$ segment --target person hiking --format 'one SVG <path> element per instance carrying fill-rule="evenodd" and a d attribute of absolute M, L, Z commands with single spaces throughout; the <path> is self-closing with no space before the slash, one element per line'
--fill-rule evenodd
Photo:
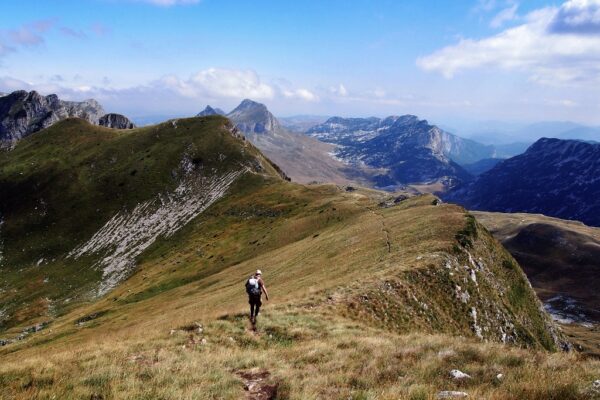
<path fill-rule="evenodd" d="M 249 297 L 250 311 L 250 320 L 253 326 L 256 324 L 256 317 L 258 316 L 262 303 L 261 298 L 263 290 L 264 291 L 267 302 L 269 299 L 268 293 L 263 280 L 262 279 L 262 274 L 261 270 L 257 270 L 256 273 L 251 276 L 246 283 L 246 290 Z"/>

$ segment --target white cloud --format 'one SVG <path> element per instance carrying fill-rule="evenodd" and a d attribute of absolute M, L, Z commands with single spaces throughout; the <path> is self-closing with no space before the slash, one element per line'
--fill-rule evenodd
<path fill-rule="evenodd" d="M 426 71 L 438 71 L 448 78 L 452 78 L 456 73 L 464 70 L 490 67 L 525 72 L 534 80 L 546 84 L 600 83 L 600 35 L 581 34 L 572 30 L 567 32 L 556 32 L 557 21 L 568 9 L 570 21 L 581 20 L 590 21 L 589 11 L 600 4 L 600 0 L 572 0 L 566 2 L 560 8 L 550 7 L 537 10 L 527 15 L 523 24 L 505 30 L 493 36 L 479 40 L 469 39 L 460 40 L 457 44 L 448 46 L 417 60 L 417 65 Z M 586 3 L 589 7 L 579 7 L 580 15 L 574 11 L 573 5 Z"/>
<path fill-rule="evenodd" d="M 491 20 L 490 25 L 493 28 L 499 28 L 505 25 L 506 22 L 514 21 L 518 18 L 517 11 L 519 5 L 515 3 L 513 5 L 502 10 Z"/>
<path fill-rule="evenodd" d="M 50 19 L 46 20 L 40 20 L 25 24 L 15 29 L 0 29 L 0 56 L 4 55 L 15 50 L 19 47 L 28 47 L 40 45 L 44 43 L 44 39 L 42 35 L 49 30 L 55 25 L 55 21 Z"/>
<path fill-rule="evenodd" d="M 600 33 L 600 0 L 570 0 L 563 4 L 557 13 L 550 25 L 550 30 L 557 33 L 575 33 L 596 34 Z"/>
<path fill-rule="evenodd" d="M 338 86 L 334 86 L 330 87 L 329 91 L 333 94 L 342 97 L 346 97 L 348 94 L 348 92 L 346 88 L 343 84 L 340 83 Z"/>
<path fill-rule="evenodd" d="M 270 99 L 274 97 L 275 90 L 270 85 L 263 83 L 256 72 L 249 70 L 245 70 L 221 69 L 211 68 L 199 72 L 185 83 L 195 90 L 197 95 L 204 94 L 211 97 L 250 98 L 257 99 Z"/>
<path fill-rule="evenodd" d="M 149 112 L 173 112 L 182 113 L 194 111 L 198 104 L 233 105 L 245 98 L 261 101 L 276 100 L 282 101 L 289 100 L 311 103 L 319 101 L 319 96 L 312 91 L 305 88 L 296 88 L 289 83 L 284 84 L 265 83 L 257 73 L 251 70 L 210 68 L 200 71 L 185 79 L 171 74 L 144 84 L 130 87 L 110 87 L 110 80 L 106 77 L 99 78 L 95 84 L 89 82 L 84 79 L 74 80 L 70 83 L 64 80 L 58 79 L 56 75 L 50 75 L 42 82 L 33 83 L 9 77 L 0 77 L 0 92 L 8 92 L 16 90 L 36 90 L 44 94 L 57 93 L 62 99 L 73 100 L 81 100 L 85 98 L 94 98 L 122 112 L 138 112 L 143 109 Z"/>
<path fill-rule="evenodd" d="M 290 90 L 286 89 L 282 90 L 282 93 L 285 97 L 295 99 L 299 99 L 310 102 L 314 102 L 319 100 L 318 96 L 311 91 L 303 88 L 301 88 L 294 90 Z"/>

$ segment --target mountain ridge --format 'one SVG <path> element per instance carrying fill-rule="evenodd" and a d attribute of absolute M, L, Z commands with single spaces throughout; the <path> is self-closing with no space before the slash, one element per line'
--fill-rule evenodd
<path fill-rule="evenodd" d="M 366 118 L 350 118 L 332 117 L 324 123 L 308 130 L 307 134 L 320 140 L 338 145 L 335 153 L 336 157 L 355 165 L 365 164 L 371 167 L 386 169 L 384 173 L 373 178 L 375 185 L 381 188 L 392 188 L 412 184 L 426 184 L 441 183 L 444 188 L 452 187 L 459 182 L 471 180 L 471 176 L 460 166 L 447 156 L 449 148 L 456 147 L 452 141 L 453 137 L 424 120 L 420 120 L 414 115 L 392 116 L 382 119 L 374 117 Z"/>

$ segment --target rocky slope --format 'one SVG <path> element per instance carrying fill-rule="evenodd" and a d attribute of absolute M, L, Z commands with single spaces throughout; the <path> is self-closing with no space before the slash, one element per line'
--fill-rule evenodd
<path fill-rule="evenodd" d="M 600 204 L 597 200 L 600 196 L 600 145 L 571 140 L 549 139 L 543 138 L 536 142 L 523 154 L 503 161 L 487 172 L 479 176 L 475 181 L 447 194 L 445 199 L 461 204 L 470 209 L 490 211 L 538 213 L 561 218 L 581 221 L 589 225 L 600 226 Z"/>
<path fill-rule="evenodd" d="M 120 114 L 110 113 L 111 114 L 106 114 L 101 117 L 98 122 L 98 125 L 114 129 L 133 129 L 137 126 L 126 117 Z"/>
<path fill-rule="evenodd" d="M 44 97 L 35 91 L 16 91 L 10 94 L 0 97 L 0 148 L 13 148 L 18 141 L 31 134 L 46 128 L 66 118 L 80 118 L 96 125 L 100 124 L 107 127 L 119 129 L 129 129 L 135 126 L 125 117 L 118 114 L 106 114 L 101 105 L 96 101 L 91 99 L 80 102 L 65 101 L 52 94 Z"/>
<path fill-rule="evenodd" d="M 464 154 L 464 159 L 468 159 L 468 142 L 447 133 L 414 116 L 406 115 L 399 117 L 394 116 L 383 119 L 375 118 L 352 118 L 346 119 L 337 117 L 331 118 L 323 124 L 311 128 L 307 134 L 320 140 L 338 145 L 335 156 L 353 165 L 365 164 L 370 167 L 384 169 L 385 173 L 380 174 L 373 179 L 376 186 L 393 188 L 409 184 L 430 184 L 439 182 L 445 187 L 451 187 L 459 183 L 470 180 L 471 175 L 450 158 L 449 154 Z"/>

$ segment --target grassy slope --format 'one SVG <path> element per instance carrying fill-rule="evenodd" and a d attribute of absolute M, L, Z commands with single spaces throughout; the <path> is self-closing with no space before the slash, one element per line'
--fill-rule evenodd
<path fill-rule="evenodd" d="M 3 259 L 1 263 L 0 304 L 12 317 L 7 326 L 26 322 L 37 317 L 43 318 L 69 304 L 62 301 L 72 298 L 84 297 L 95 287 L 101 276 L 100 270 L 90 267 L 94 260 L 87 257 L 77 260 L 65 259 L 65 255 L 83 241 L 88 239 L 110 218 L 122 209 L 131 209 L 137 204 L 174 189 L 177 185 L 184 155 L 190 158 L 195 167 L 213 175 L 260 158 L 269 174 L 276 177 L 276 173 L 252 146 L 231 135 L 225 127 L 227 120 L 221 117 L 209 117 L 168 122 L 152 127 L 121 131 L 93 126 L 80 119 L 66 120 L 23 140 L 15 150 L 0 154 L 0 211 L 4 220 L 0 234 L 4 238 Z"/>
<path fill-rule="evenodd" d="M 103 298 L 67 310 L 46 329 L 0 349 L 0 398 L 160 398 L 243 398 L 243 384 L 236 371 L 260 368 L 269 371 L 271 383 L 278 385 L 278 398 L 433 398 L 437 390 L 460 389 L 480 397 L 503 399 L 571 399 L 590 398 L 589 385 L 600 371 L 598 363 L 579 361 L 576 355 L 549 354 L 541 349 L 554 347 L 537 302 L 515 262 L 462 208 L 451 205 L 434 206 L 432 196 L 415 197 L 387 209 L 377 205 L 387 195 L 372 191 L 343 192 L 334 186 L 304 186 L 248 174 L 221 200 L 172 237 L 158 241 L 141 256 L 137 273 Z M 250 333 L 243 314 L 247 306 L 242 282 L 255 268 L 263 269 L 272 299 L 261 314 L 259 334 Z M 518 344 L 531 350 L 485 343 L 474 337 L 471 307 L 477 307 L 482 336 L 498 342 L 504 316 L 514 325 Z M 466 383 L 456 383 L 447 376 L 451 368 L 460 368 L 474 377 Z M 191 325 L 196 320 L 205 325 L 203 333 L 170 330 Z M 471 295 L 468 306 L 457 298 L 456 285 Z M 82 324 L 75 323 L 88 315 L 90 320 Z M 497 373 L 506 374 L 506 379 L 497 380 Z"/>
<path fill-rule="evenodd" d="M 543 301 L 558 295 L 567 296 L 578 300 L 583 307 L 587 315 L 597 321 L 600 311 L 600 297 L 597 292 L 598 282 L 598 270 L 600 266 L 600 229 L 587 226 L 577 221 L 568 221 L 541 215 L 518 213 L 513 214 L 503 213 L 475 212 L 476 217 L 500 240 L 522 265 L 536 291 Z M 600 356 L 600 332 L 597 324 L 591 327 L 574 324 L 562 326 L 572 342 L 579 345 L 587 353 Z"/>

